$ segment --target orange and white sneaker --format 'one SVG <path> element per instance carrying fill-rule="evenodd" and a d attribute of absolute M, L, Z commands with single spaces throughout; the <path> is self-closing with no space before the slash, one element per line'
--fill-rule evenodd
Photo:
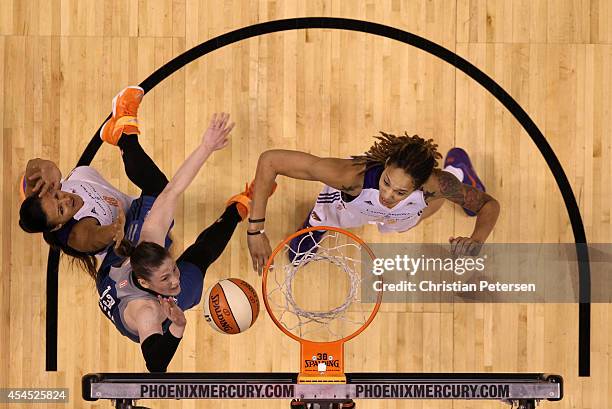
<path fill-rule="evenodd" d="M 134 135 L 139 135 L 140 133 L 137 115 L 138 109 L 145 91 L 140 86 L 128 86 L 121 91 L 113 98 L 112 105 L 112 116 L 103 126 L 100 131 L 100 138 L 104 141 L 113 145 L 117 145 L 122 134 Z"/>
<path fill-rule="evenodd" d="M 253 180 L 250 184 L 246 184 L 244 191 L 231 197 L 226 203 L 226 208 L 234 203 L 237 203 L 237 209 L 242 221 L 247 217 L 250 211 L 250 206 L 253 193 L 254 182 Z M 275 191 L 277 187 L 277 183 L 275 181 L 272 190 L 269 196 L 271 196 Z"/>

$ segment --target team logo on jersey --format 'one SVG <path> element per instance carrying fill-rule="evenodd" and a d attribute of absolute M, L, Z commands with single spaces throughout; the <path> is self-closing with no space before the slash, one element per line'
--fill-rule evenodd
<path fill-rule="evenodd" d="M 312 211 L 311 213 L 311 217 L 312 219 L 320 222 L 321 220 L 321 219 L 315 211 Z"/>
<path fill-rule="evenodd" d="M 115 198 L 107 196 L 103 196 L 103 199 L 110 205 L 116 207 L 120 206 L 119 205 L 118 201 Z"/>
<path fill-rule="evenodd" d="M 91 212 L 92 213 L 97 215 L 97 213 L 94 207 L 93 209 L 92 207 Z"/>
<path fill-rule="evenodd" d="M 126 280 L 122 280 L 119 284 L 118 286 L 120 289 L 126 287 L 128 285 L 128 281 Z"/>
<path fill-rule="evenodd" d="M 373 201 L 367 200 L 366 199 L 365 203 L 370 205 L 373 206 L 375 205 L 371 202 Z"/>

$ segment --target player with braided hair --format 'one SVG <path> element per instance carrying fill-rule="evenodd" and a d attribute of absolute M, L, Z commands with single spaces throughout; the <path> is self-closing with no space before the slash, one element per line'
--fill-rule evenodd
<path fill-rule="evenodd" d="M 397 136 L 381 132 L 381 136 L 375 137 L 377 140 L 371 148 L 362 155 L 352 156 L 356 164 L 365 164 L 365 168 L 362 172 L 366 172 L 372 168 L 389 163 L 393 164 L 397 167 L 403 169 L 407 174 L 411 175 L 417 188 L 422 185 L 430 175 L 433 168 L 437 163 L 437 159 L 441 159 L 441 155 L 437 151 L 437 144 L 434 144 L 432 139 L 426 140 L 415 135 L 410 137 L 406 134 L 402 136 Z"/>
<path fill-rule="evenodd" d="M 419 222 L 435 213 L 442 205 L 445 199 L 462 206 L 467 215 L 476 217 L 475 228 L 469 237 L 450 237 L 451 251 L 457 255 L 477 254 L 494 227 L 499 213 L 499 203 L 485 192 L 485 188 L 473 168 L 467 153 L 460 148 L 453 148 L 448 152 L 443 169 L 438 168 L 438 160 L 442 158 L 433 140 L 405 134 L 398 136 L 381 132 L 373 146 L 362 155 L 354 156 L 350 159 L 322 158 L 303 152 L 284 150 L 270 150 L 263 153 L 259 159 L 255 178 L 255 189 L 253 193 L 252 212 L 247 236 L 254 269 L 260 273 L 271 253 L 271 247 L 263 229 L 264 225 L 267 200 L 278 174 L 298 179 L 321 181 L 325 185 L 302 227 L 319 226 L 332 226 L 344 228 L 358 227 L 367 224 L 376 224 L 380 232 L 403 232 L 415 227 Z M 311 235 L 297 237 L 290 242 L 292 262 L 299 262 L 299 255 L 314 247 L 324 233 L 315 230 Z"/>

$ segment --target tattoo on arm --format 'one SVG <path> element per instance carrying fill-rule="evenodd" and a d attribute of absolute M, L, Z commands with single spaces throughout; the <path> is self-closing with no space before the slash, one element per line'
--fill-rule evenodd
<path fill-rule="evenodd" d="M 492 198 L 485 193 L 471 186 L 464 185 L 464 203 L 463 207 L 476 213 Z"/>
<path fill-rule="evenodd" d="M 461 183 L 454 175 L 443 171 L 438 173 L 438 179 L 441 195 L 448 200 L 458 204 L 467 209 L 477 213 L 483 206 L 487 202 L 492 198 L 485 193 L 471 186 Z"/>

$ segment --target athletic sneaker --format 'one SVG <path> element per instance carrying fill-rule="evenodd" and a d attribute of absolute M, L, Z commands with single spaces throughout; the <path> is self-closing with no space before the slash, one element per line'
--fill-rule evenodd
<path fill-rule="evenodd" d="M 472 186 L 481 191 L 486 193 L 486 189 L 484 185 L 478 177 L 473 167 L 467 152 L 460 148 L 455 147 L 448 151 L 444 163 L 444 167 L 451 166 L 461 169 L 463 172 L 463 178 L 462 183 Z M 469 216 L 476 216 L 476 213 L 463 207 L 464 212 Z"/>
<path fill-rule="evenodd" d="M 306 252 L 306 259 L 311 258 L 317 251 L 317 246 L 325 234 L 325 231 L 319 231 L 315 230 L 297 236 L 290 241 L 290 249 L 288 253 L 288 257 L 290 262 L 295 265 L 300 264 L 304 258 Z M 311 227 L 308 221 L 310 217 L 310 211 L 302 226 L 299 230 L 306 228 Z"/>
<path fill-rule="evenodd" d="M 140 134 L 137 116 L 138 109 L 145 91 L 140 86 L 128 86 L 121 91 L 113 98 L 112 105 L 112 116 L 103 126 L 100 131 L 100 138 L 104 141 L 113 145 L 117 145 L 122 134 L 133 135 L 139 135 Z"/>
<path fill-rule="evenodd" d="M 245 185 L 245 190 L 242 192 L 231 197 L 226 203 L 226 207 L 227 207 L 234 203 L 237 203 L 237 209 L 243 222 L 250 212 L 251 201 L 253 193 L 254 185 L 254 181 L 251 181 L 251 183 Z M 269 196 L 270 196 L 276 191 L 277 185 L 275 181 L 272 190 Z"/>

